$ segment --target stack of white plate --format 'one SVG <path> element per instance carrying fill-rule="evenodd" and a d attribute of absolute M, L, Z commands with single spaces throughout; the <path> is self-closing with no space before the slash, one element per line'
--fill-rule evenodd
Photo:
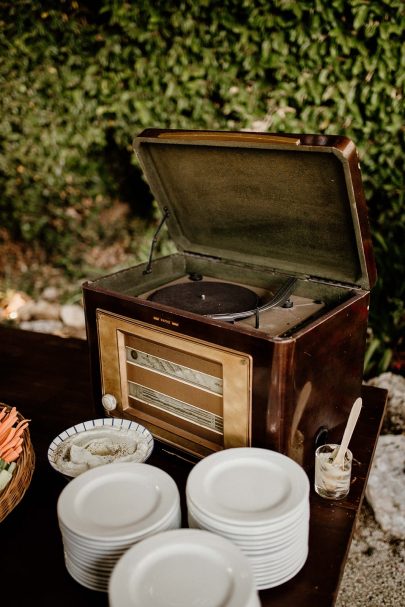
<path fill-rule="evenodd" d="M 133 545 L 149 536 L 164 530 L 180 528 L 181 522 L 180 497 L 176 483 L 167 473 L 154 466 L 142 463 L 112 463 L 88 470 L 75 478 L 64 488 L 59 497 L 57 507 L 58 520 L 62 536 L 66 568 L 74 579 L 87 588 L 107 592 L 110 574 L 118 559 Z"/>
<path fill-rule="evenodd" d="M 186 492 L 189 527 L 204 529 L 218 534 L 234 542 L 249 559 L 253 569 L 257 589 L 271 588 L 286 582 L 298 573 L 305 563 L 308 553 L 309 511 L 309 480 L 303 468 L 286 456 L 269 450 L 256 448 L 231 448 L 208 456 L 196 464 L 187 479 Z"/>
<path fill-rule="evenodd" d="M 237 547 L 227 539 L 206 531 L 190 529 L 181 529 L 157 534 L 140 542 L 133 547 L 118 561 L 111 575 L 109 589 L 109 607 L 166 607 L 170 606 L 183 607 L 201 606 L 212 607 L 261 607 L 250 562 Z"/>

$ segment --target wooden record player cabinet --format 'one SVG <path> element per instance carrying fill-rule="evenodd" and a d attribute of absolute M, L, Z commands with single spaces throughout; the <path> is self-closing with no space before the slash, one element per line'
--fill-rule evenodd
<path fill-rule="evenodd" d="M 337 136 L 294 135 L 201 131 L 146 130 L 135 139 L 134 146 L 151 189 L 167 219 L 167 226 L 179 252 L 83 284 L 83 290 L 95 402 L 101 414 L 133 419 L 148 427 L 158 439 L 198 458 L 231 446 L 254 446 L 274 449 L 290 456 L 305 466 L 312 463 L 315 444 L 326 440 L 328 431 L 344 423 L 351 405 L 361 390 L 370 291 L 376 279 L 376 274 L 357 153 L 352 140 Z M 273 308 L 256 317 L 230 322 L 181 309 L 148 300 L 149 294 L 166 285 L 186 282 L 196 274 L 204 280 L 238 284 L 256 291 L 265 302 L 291 277 L 297 282 L 287 304 Z"/>

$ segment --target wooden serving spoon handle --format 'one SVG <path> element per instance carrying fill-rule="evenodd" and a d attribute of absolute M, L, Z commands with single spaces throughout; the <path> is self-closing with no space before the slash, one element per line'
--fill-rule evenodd
<path fill-rule="evenodd" d="M 361 410 L 362 406 L 362 398 L 357 398 L 352 407 L 345 429 L 341 443 L 336 455 L 333 461 L 336 466 L 340 465 L 343 463 L 346 452 Z"/>

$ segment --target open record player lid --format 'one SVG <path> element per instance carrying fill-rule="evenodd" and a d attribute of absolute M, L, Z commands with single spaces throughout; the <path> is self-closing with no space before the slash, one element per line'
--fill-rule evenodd
<path fill-rule="evenodd" d="M 305 135 L 280 135 L 265 133 L 147 129 L 135 138 L 134 147 L 147 180 L 160 207 L 169 211 L 167 223 L 171 237 L 181 251 L 259 266 L 297 276 L 308 276 L 369 289 L 375 284 L 376 274 L 364 195 L 356 148 L 350 139 L 339 136 Z"/>

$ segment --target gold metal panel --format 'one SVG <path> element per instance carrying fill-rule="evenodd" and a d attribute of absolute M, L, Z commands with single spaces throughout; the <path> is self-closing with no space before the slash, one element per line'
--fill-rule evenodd
<path fill-rule="evenodd" d="M 246 446 L 251 445 L 251 391 L 252 359 L 249 355 L 198 340 L 186 335 L 180 335 L 163 328 L 153 326 L 98 309 L 97 315 L 102 383 L 103 393 L 113 394 L 117 400 L 117 411 L 123 416 L 136 417 L 128 410 L 129 402 L 127 383 L 127 367 L 125 350 L 128 336 L 134 335 L 144 340 L 158 344 L 162 344 L 166 347 L 184 353 L 186 362 L 188 353 L 193 360 L 204 359 L 222 367 L 223 389 L 223 448 Z M 187 446 L 178 435 L 178 440 L 169 441 L 189 450 Z M 166 431 L 154 435 L 165 440 Z M 206 455 L 206 447 L 200 451 L 200 455 Z M 196 436 L 196 445 L 201 438 Z M 176 432 L 172 432 L 173 438 Z M 157 427 L 158 419 L 155 423 Z"/>

